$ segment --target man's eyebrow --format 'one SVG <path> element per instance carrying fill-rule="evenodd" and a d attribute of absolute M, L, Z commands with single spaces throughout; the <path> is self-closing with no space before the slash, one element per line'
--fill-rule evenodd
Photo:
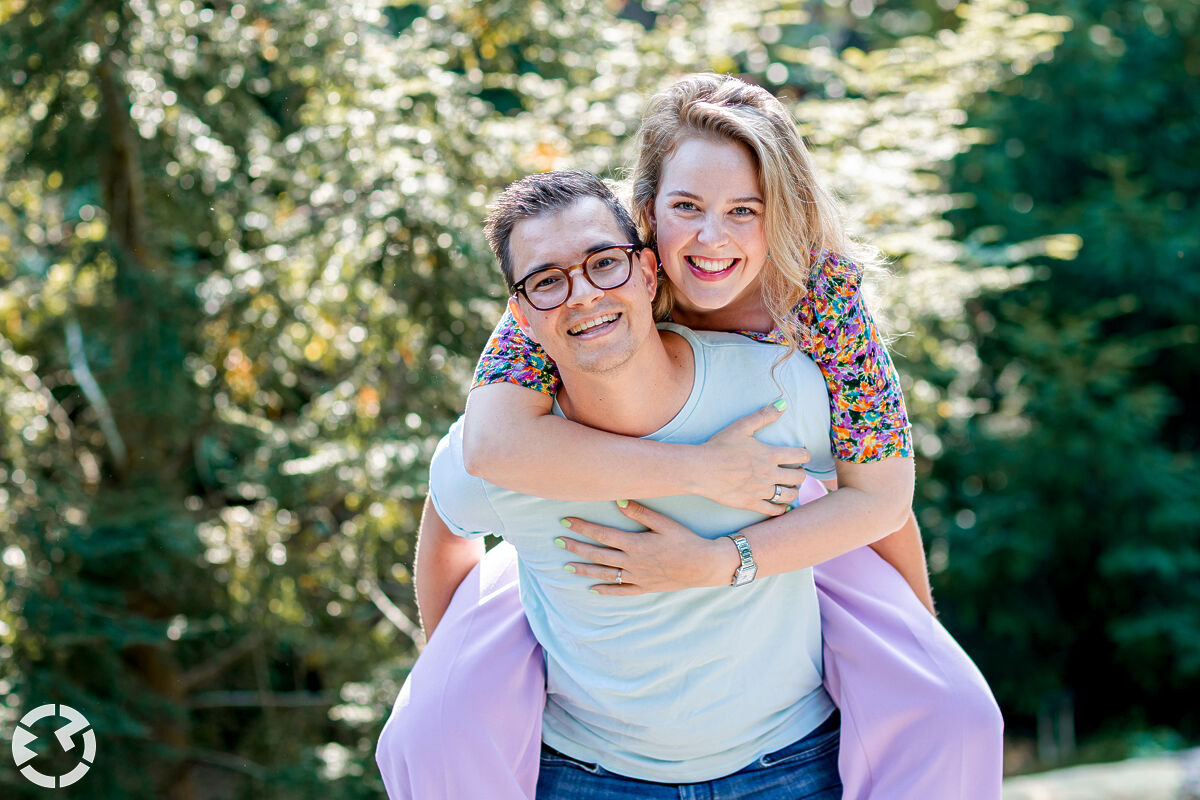
<path fill-rule="evenodd" d="M 756 195 L 732 198 L 729 202 L 735 204 L 756 203 L 765 205 L 765 201 Z M 700 196 L 682 189 L 677 189 L 667 193 L 668 196 L 675 196 L 698 200 L 703 200 Z"/>
<path fill-rule="evenodd" d="M 598 251 L 621 244 L 628 244 L 627 242 L 623 242 L 615 241 L 603 241 L 594 244 L 583 251 L 586 254 L 592 254 Z M 551 262 L 545 262 L 531 267 L 526 275 L 531 274 L 536 271 L 547 268 L 562 268 L 563 264 Z M 582 259 L 587 257 L 584 255 L 579 261 L 574 263 L 581 263 Z"/>

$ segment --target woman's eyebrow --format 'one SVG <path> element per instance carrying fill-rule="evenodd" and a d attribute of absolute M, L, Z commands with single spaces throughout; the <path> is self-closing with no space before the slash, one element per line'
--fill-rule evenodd
<path fill-rule="evenodd" d="M 755 195 L 736 198 L 731 199 L 729 202 L 735 204 L 756 203 L 765 205 L 765 201 Z M 700 196 L 682 189 L 668 191 L 667 196 L 673 196 L 682 197 L 695 200 L 703 200 Z"/>

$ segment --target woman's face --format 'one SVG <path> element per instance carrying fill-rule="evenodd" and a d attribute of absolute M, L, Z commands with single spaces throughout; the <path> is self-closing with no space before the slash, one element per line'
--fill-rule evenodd
<path fill-rule="evenodd" d="M 654 203 L 651 224 L 655 227 L 659 256 L 665 273 L 674 287 L 678 320 L 719 309 L 736 310 L 762 307 L 759 279 L 767 254 L 764 220 L 765 203 L 752 153 L 742 144 L 726 140 L 691 138 L 682 141 L 663 165 L 662 177 Z"/>

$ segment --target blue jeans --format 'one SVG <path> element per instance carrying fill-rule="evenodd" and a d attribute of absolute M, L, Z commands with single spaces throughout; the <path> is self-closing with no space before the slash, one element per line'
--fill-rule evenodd
<path fill-rule="evenodd" d="M 748 797 L 757 800 L 841 800 L 842 788 L 838 767 L 840 717 L 835 711 L 826 722 L 800 740 L 760 759 L 733 774 L 707 782 L 674 785 L 643 781 L 615 774 L 598 765 L 578 761 L 543 745 L 536 795 L 537 800 L 629 800 L 635 798 L 650 800 L 741 800 Z"/>

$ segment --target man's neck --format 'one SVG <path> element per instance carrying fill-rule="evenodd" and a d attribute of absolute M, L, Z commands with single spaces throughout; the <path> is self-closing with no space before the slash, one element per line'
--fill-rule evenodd
<path fill-rule="evenodd" d="M 645 436 L 666 425 L 683 407 L 692 391 L 695 373 L 694 355 L 688 341 L 679 335 L 664 331 L 656 331 L 657 337 L 647 341 L 635 356 L 617 369 L 603 373 L 563 372 L 562 388 L 556 396 L 566 418 L 594 428 L 628 436 Z"/>

